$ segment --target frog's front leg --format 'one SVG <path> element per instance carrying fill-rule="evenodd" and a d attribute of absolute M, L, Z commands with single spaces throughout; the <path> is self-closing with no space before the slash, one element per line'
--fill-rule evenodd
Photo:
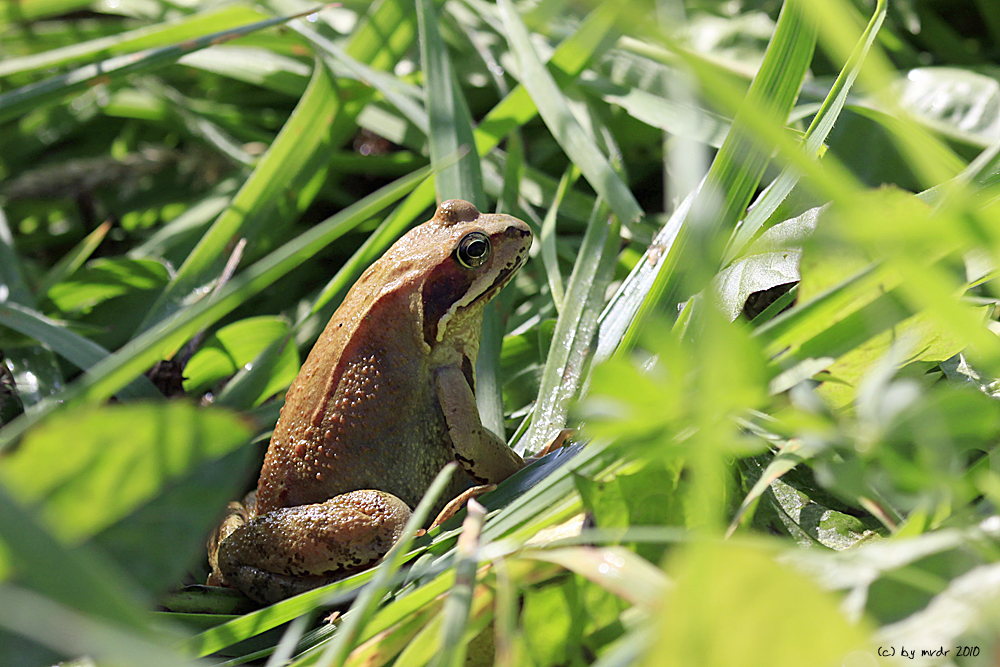
<path fill-rule="evenodd" d="M 436 371 L 435 381 L 438 400 L 442 408 L 456 459 L 473 479 L 480 484 L 495 484 L 501 482 L 524 467 L 525 463 L 505 442 L 482 425 L 472 388 L 459 366 L 443 366 Z"/>
<path fill-rule="evenodd" d="M 220 540 L 217 556 L 218 569 L 225 584 L 239 589 L 256 601 L 268 604 L 340 579 L 371 566 L 381 559 L 398 539 L 411 513 L 406 504 L 392 494 L 373 490 L 361 490 L 339 495 L 324 502 L 278 509 L 250 519 Z"/>

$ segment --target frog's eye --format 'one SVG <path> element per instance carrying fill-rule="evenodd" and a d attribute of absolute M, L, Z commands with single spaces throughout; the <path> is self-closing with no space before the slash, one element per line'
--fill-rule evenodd
<path fill-rule="evenodd" d="M 488 261 L 491 253 L 491 245 L 489 237 L 481 232 L 470 232 L 461 239 L 456 250 L 456 256 L 458 261 L 463 267 L 471 269 L 479 267 Z"/>

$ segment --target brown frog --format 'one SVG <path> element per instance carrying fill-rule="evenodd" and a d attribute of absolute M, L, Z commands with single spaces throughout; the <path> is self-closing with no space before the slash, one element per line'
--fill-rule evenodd
<path fill-rule="evenodd" d="M 474 395 L 476 365 L 484 305 L 506 285 L 525 260 L 533 237 L 526 223 L 505 214 L 484 214 L 464 200 L 442 202 L 432 219 L 407 233 L 361 275 L 331 319 L 292 384 L 266 454 L 256 493 L 248 495 L 244 505 L 231 503 L 230 514 L 210 542 L 211 583 L 234 586 L 258 602 L 269 603 L 336 580 L 377 563 L 397 540 L 412 510 L 444 464 L 457 460 L 476 484 L 498 483 L 523 467 L 525 462 L 481 423 Z M 454 478 L 438 508 L 467 489 L 469 480 Z"/>

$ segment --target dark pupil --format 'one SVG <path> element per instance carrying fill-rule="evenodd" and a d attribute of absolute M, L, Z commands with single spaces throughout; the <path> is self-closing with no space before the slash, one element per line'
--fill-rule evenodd
<path fill-rule="evenodd" d="M 486 243 L 480 239 L 475 239 L 466 246 L 466 253 L 470 258 L 475 259 L 482 257 L 486 251 Z"/>

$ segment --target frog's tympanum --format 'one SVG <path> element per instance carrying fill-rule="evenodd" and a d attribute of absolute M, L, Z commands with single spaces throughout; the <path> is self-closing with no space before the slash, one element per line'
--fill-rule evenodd
<path fill-rule="evenodd" d="M 211 582 L 238 588 L 256 601 L 269 603 L 341 578 L 377 563 L 397 540 L 411 512 L 439 471 L 450 461 L 457 461 L 476 484 L 498 483 L 525 466 L 521 458 L 481 424 L 474 394 L 474 377 L 484 305 L 504 287 L 526 259 L 532 236 L 526 223 L 504 214 L 482 214 L 469 202 L 452 200 L 442 203 L 432 219 L 407 233 L 361 275 L 329 322 L 291 386 L 265 458 L 256 492 L 241 505 L 236 503 L 210 543 Z M 454 478 L 438 509 L 469 486 L 468 479 Z"/>

